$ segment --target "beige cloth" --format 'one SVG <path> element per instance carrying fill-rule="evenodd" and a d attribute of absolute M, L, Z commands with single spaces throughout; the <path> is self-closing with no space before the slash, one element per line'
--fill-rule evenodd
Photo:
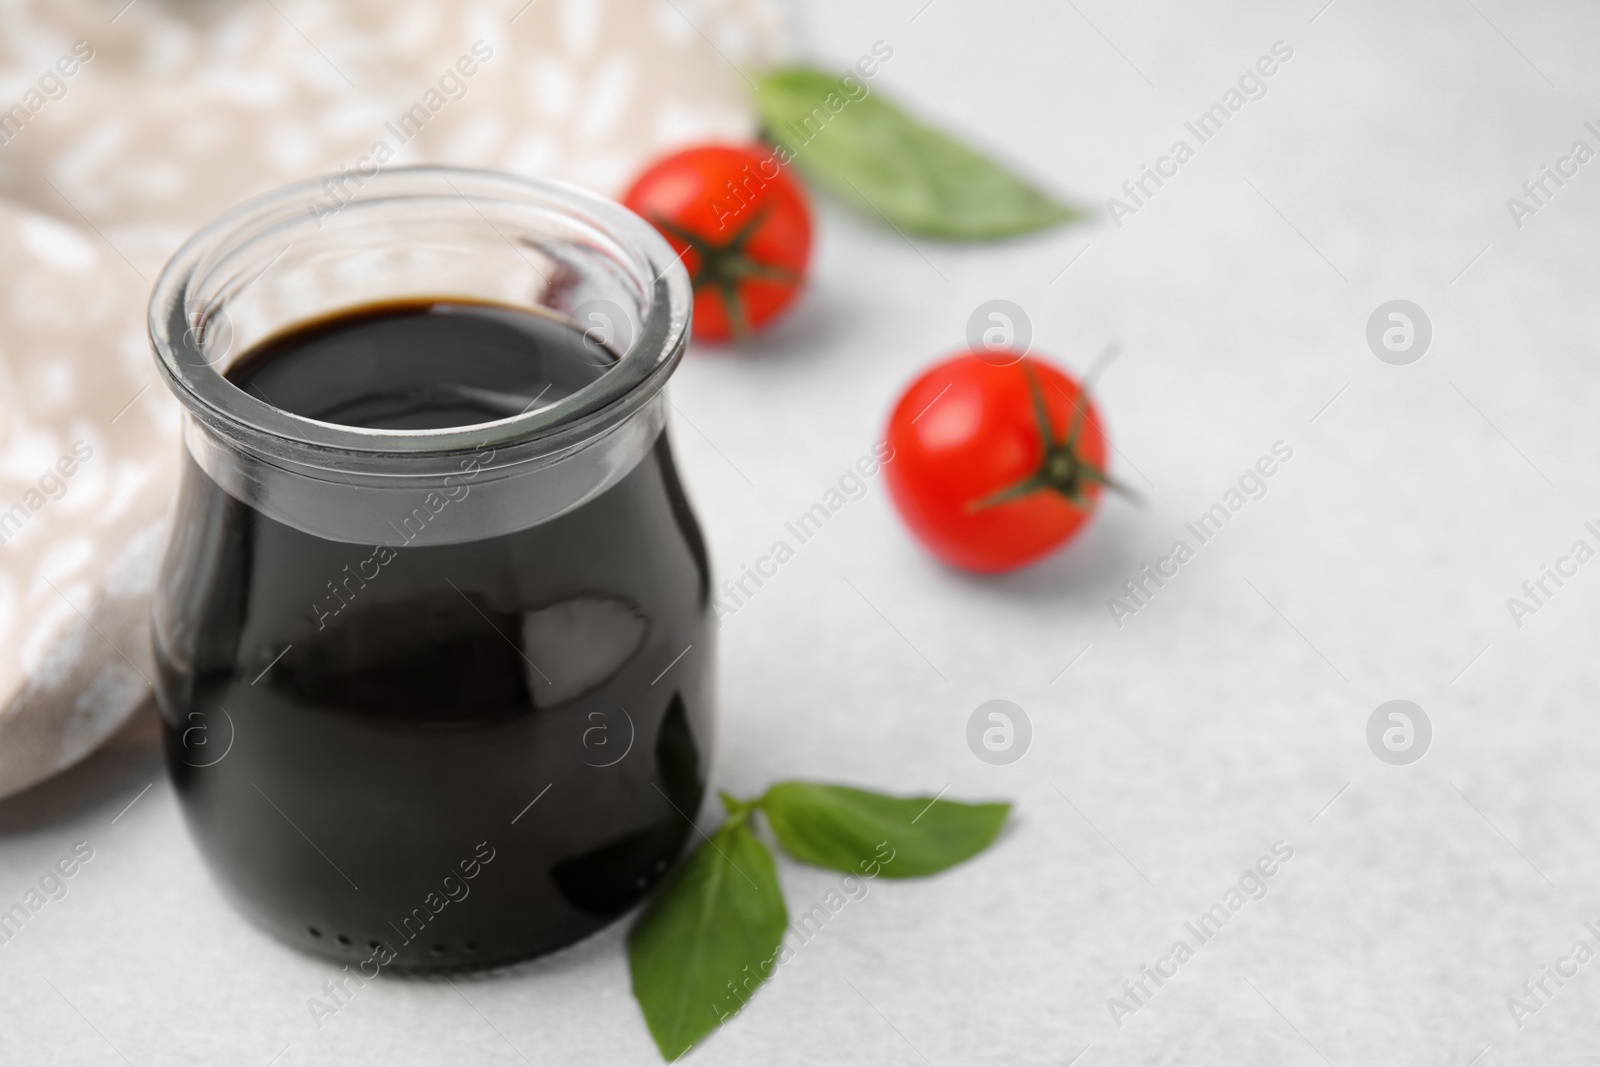
<path fill-rule="evenodd" d="M 156 377 L 143 325 L 149 285 L 172 250 L 197 226 L 237 201 L 284 183 L 393 151 L 389 164 L 445 162 L 561 178 L 614 194 L 647 157 L 686 140 L 749 137 L 754 121 L 737 65 L 771 61 L 780 32 L 765 0 L 477 0 L 254 0 L 248 3 L 123 0 L 0 0 L 0 739 L 0 796 L 25 788 L 86 755 L 149 696 L 152 673 L 146 608 L 180 445 L 178 408 Z"/>

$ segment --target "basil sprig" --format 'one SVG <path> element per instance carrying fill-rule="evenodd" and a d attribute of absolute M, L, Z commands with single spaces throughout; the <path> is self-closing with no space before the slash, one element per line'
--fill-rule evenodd
<path fill-rule="evenodd" d="M 630 933 L 628 948 L 633 991 L 662 1057 L 674 1061 L 739 1010 L 781 961 L 788 916 L 772 855 L 752 830 L 755 812 L 764 813 L 779 845 L 801 862 L 861 876 L 898 878 L 931 875 L 967 860 L 995 841 L 1011 809 L 1008 803 L 965 804 L 933 797 L 895 797 L 849 787 L 793 781 L 776 784 L 757 800 L 743 801 L 721 794 L 728 818 L 679 868 L 645 909 Z"/>
<path fill-rule="evenodd" d="M 1086 216 L 1085 210 L 1062 202 L 960 140 L 917 119 L 875 91 L 863 93 L 864 86 L 809 67 L 793 66 L 767 72 L 757 81 L 756 100 L 766 138 L 776 146 L 780 162 L 794 161 L 811 180 L 875 219 L 882 219 L 904 232 L 954 241 L 979 241 L 1029 234 Z"/>

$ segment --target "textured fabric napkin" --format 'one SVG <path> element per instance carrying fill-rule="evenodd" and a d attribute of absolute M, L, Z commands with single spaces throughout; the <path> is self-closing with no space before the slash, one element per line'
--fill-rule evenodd
<path fill-rule="evenodd" d="M 89 753 L 150 695 L 153 673 L 145 618 L 180 446 L 178 408 L 156 377 L 143 323 L 150 282 L 188 232 L 234 203 L 288 181 L 347 168 L 443 162 L 561 178 L 614 194 L 647 157 L 686 140 L 750 136 L 754 122 L 737 66 L 771 60 L 780 33 L 766 0 L 518 0 L 447 3 L 434 0 L 267 0 L 243 4 L 140 0 L 0 0 L 0 796 L 17 792 Z"/>

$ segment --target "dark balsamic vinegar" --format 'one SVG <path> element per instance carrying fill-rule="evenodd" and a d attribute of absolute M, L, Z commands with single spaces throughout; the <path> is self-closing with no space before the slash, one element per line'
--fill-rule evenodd
<path fill-rule="evenodd" d="M 528 957 L 577 940 L 629 909 L 663 875 L 684 845 L 708 779 L 712 626 L 706 551 L 663 433 L 633 469 L 595 498 L 555 518 L 511 534 L 452 544 L 411 544 L 400 528 L 389 545 L 328 541 L 275 520 L 226 493 L 186 455 L 173 540 L 163 565 L 155 631 L 168 762 L 195 839 L 224 889 L 258 924 L 305 949 L 348 963 L 413 970 L 486 966 Z M 333 423 L 388 430 L 480 425 L 552 403 L 605 373 L 613 359 L 561 321 L 521 310 L 461 302 L 411 302 L 366 307 L 277 336 L 237 360 L 227 377 L 282 410 Z M 397 499 L 396 514 L 409 514 L 415 501 Z"/>

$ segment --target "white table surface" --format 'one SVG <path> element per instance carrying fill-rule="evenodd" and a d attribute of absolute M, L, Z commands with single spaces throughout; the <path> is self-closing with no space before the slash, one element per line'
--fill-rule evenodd
<path fill-rule="evenodd" d="M 1600 919 L 1600 733 L 1591 726 L 1600 698 L 1600 562 L 1589 563 L 1518 629 L 1505 603 L 1600 518 L 1595 357 L 1600 161 L 1591 162 L 1518 230 L 1505 201 L 1600 122 L 1594 55 L 1600 9 L 1574 2 L 1334 0 L 1274 5 L 943 0 L 809 5 L 796 14 L 801 45 L 843 67 L 881 38 L 896 50 L 877 83 L 1069 192 L 1103 203 L 1280 39 L 1294 58 L 1134 216 L 1002 246 L 955 248 L 904 239 L 823 205 L 813 285 L 802 306 L 750 353 L 692 352 L 673 385 L 678 453 L 723 575 L 754 559 L 876 439 L 892 399 L 918 368 L 961 344 L 971 309 L 999 296 L 1028 309 L 1037 348 L 1081 372 L 1111 339 L 1123 347 L 1098 384 L 1123 476 L 1148 498 L 1142 509 L 1112 501 L 1072 549 L 1019 574 L 982 580 L 941 569 L 908 540 L 880 486 L 846 508 L 723 628 L 718 785 L 746 795 L 791 775 L 1018 803 L 1014 824 L 991 853 L 938 879 L 877 884 L 832 920 L 730 1026 L 691 1055 L 700 1064 L 1068 1064 L 1118 1064 L 1545 1064 L 1591 1062 L 1600 1032 L 1600 962 L 1590 962 L 1518 1029 L 1506 1003 Z M 0 1063 L 29 1064 L 470 1064 L 659 1063 L 629 992 L 621 923 L 567 951 L 487 977 L 373 982 L 319 1031 L 305 1004 L 334 970 L 263 937 L 229 911 L 198 864 L 144 717 L 86 765 L 0 807 L 0 908 L 17 899 L 73 841 L 89 841 L 95 856 L 0 954 Z M 1295 452 L 1252 502 L 1120 631 L 1105 602 L 1280 439 Z M 1294 858 L 1119 1029 L 1106 1002 L 1169 946 L 1278 839 Z M 1032 717 L 1032 750 L 1010 767 L 982 764 L 965 745 L 968 714 L 992 698 L 1012 699 Z M 1421 762 L 1391 767 L 1368 750 L 1364 726 L 1377 704 L 1402 696 L 1424 707 L 1436 732 Z M 1368 315 L 1394 297 L 1417 302 L 1433 322 L 1432 348 L 1413 366 L 1380 363 L 1364 341 Z M 793 911 L 820 900 L 836 877 L 780 860 Z"/>

